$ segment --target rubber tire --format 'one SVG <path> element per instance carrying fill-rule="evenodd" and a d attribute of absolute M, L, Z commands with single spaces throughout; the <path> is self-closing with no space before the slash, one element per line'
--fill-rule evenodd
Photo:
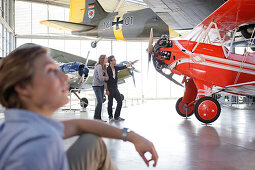
<path fill-rule="evenodd" d="M 98 47 L 97 46 L 97 43 L 94 41 L 91 42 L 91 47 L 94 48 Z"/>
<path fill-rule="evenodd" d="M 122 102 L 124 99 L 124 95 L 122 94 L 120 94 Z"/>
<path fill-rule="evenodd" d="M 176 110 L 179 115 L 183 117 L 186 117 L 186 113 L 182 113 L 179 108 L 179 106 L 183 98 L 184 97 L 182 97 L 178 99 L 176 103 Z M 189 117 L 193 115 L 194 111 L 194 108 L 191 113 L 187 114 L 187 117 Z"/>
<path fill-rule="evenodd" d="M 103 98 L 103 104 L 106 100 L 106 95 L 104 95 Z"/>
<path fill-rule="evenodd" d="M 86 108 L 88 105 L 88 99 L 86 98 L 81 98 L 80 103 L 81 107 Z"/>
<path fill-rule="evenodd" d="M 219 102 L 214 98 L 206 96 L 207 97 L 203 97 L 198 100 L 195 105 L 194 108 L 195 115 L 197 119 L 203 123 L 207 123 L 205 124 L 211 123 L 217 120 L 220 115 L 221 111 L 221 108 Z M 199 105 L 203 102 L 207 100 L 209 100 L 215 103 L 217 107 L 217 112 L 216 116 L 212 119 L 210 120 L 206 120 L 201 117 L 198 112 Z"/>

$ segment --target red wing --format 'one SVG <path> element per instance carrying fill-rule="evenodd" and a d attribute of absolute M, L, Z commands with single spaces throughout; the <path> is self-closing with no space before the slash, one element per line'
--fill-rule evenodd
<path fill-rule="evenodd" d="M 210 15 L 196 27 L 193 30 L 186 38 L 192 40 L 196 39 L 195 38 L 197 34 L 198 35 L 201 29 L 206 29 L 209 25 L 212 22 L 216 23 L 218 28 L 220 32 L 221 37 L 223 37 L 228 31 L 232 30 L 240 25 L 253 24 L 255 23 L 255 1 L 253 0 L 229 0 L 225 3 Z M 211 29 L 209 35 L 210 39 L 214 40 L 217 33 L 215 29 Z"/>
<path fill-rule="evenodd" d="M 248 96 L 255 96 L 255 81 L 251 81 L 253 82 L 249 82 L 238 84 L 230 85 L 226 86 L 226 89 L 225 87 L 224 91 L 229 93 L 241 95 Z"/>

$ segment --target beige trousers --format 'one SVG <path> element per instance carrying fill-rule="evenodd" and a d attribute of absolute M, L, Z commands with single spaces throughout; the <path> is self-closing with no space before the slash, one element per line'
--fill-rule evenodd
<path fill-rule="evenodd" d="M 70 170 L 118 170 L 112 161 L 112 160 L 104 142 L 101 138 L 91 134 L 85 134 L 81 136 L 80 136 L 78 140 L 68 149 L 66 153 L 70 168 Z"/>

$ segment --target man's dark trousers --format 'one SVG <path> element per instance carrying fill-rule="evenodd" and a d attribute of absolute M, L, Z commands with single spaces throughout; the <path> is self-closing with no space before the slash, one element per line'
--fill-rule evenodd
<path fill-rule="evenodd" d="M 115 111 L 114 118 L 118 118 L 120 116 L 120 112 L 122 107 L 122 102 L 121 95 L 118 89 L 116 88 L 112 89 L 110 88 L 108 89 L 110 93 L 110 95 L 108 97 L 108 112 L 109 118 L 113 117 L 112 110 L 113 102 L 113 98 L 115 98 L 117 102 L 117 107 Z"/>

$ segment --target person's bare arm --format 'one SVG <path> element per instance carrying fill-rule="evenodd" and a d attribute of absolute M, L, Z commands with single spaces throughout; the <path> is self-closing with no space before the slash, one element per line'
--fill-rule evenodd
<path fill-rule="evenodd" d="M 110 93 L 108 89 L 107 83 L 105 83 L 105 84 L 106 93 L 109 97 Z"/>
<path fill-rule="evenodd" d="M 122 139 L 122 129 L 117 128 L 102 122 L 101 121 L 84 119 L 77 119 L 73 120 L 69 120 L 63 121 L 64 127 L 64 139 L 69 138 L 73 136 L 81 135 L 85 133 L 89 133 L 94 134 L 100 137 L 103 137 L 117 139 Z M 149 162 L 153 160 L 154 162 L 153 166 L 156 166 L 158 160 L 158 156 L 156 151 L 152 142 L 141 136 L 132 131 L 127 134 L 126 140 L 134 144 L 137 151 L 143 159 L 147 166 L 149 166 Z M 150 152 L 152 156 L 151 160 L 147 160 L 144 155 L 146 152 Z"/>
<path fill-rule="evenodd" d="M 131 62 L 126 65 L 126 67 L 128 67 L 136 63 L 138 60 L 134 60 L 136 61 Z"/>
<path fill-rule="evenodd" d="M 100 137 L 104 137 L 117 139 L 121 139 L 122 131 L 122 130 L 96 120 L 82 119 L 75 119 L 73 120 L 69 120 L 63 121 L 64 127 L 64 139 L 83 134 L 84 133 L 91 133 L 96 135 Z"/>

